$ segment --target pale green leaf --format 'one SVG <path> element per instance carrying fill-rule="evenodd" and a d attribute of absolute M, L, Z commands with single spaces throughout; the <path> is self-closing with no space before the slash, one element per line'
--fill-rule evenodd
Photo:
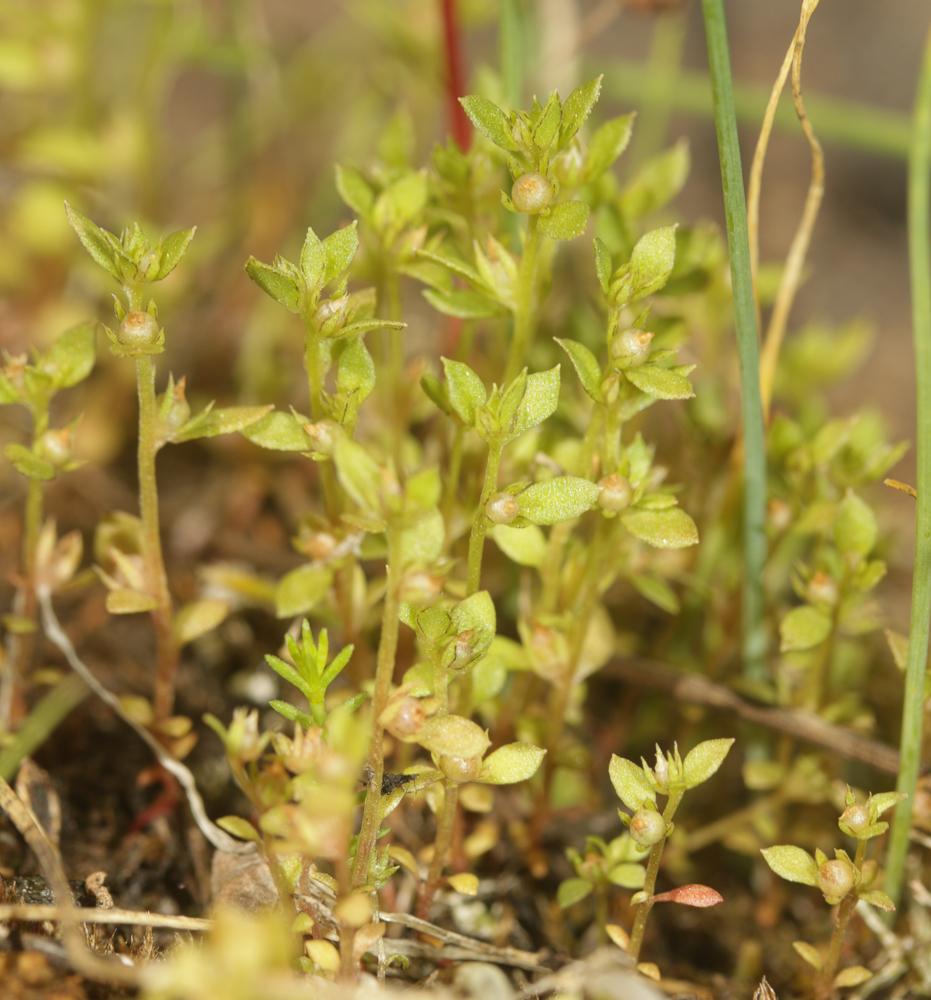
<path fill-rule="evenodd" d="M 687 547 L 698 543 L 699 539 L 697 526 L 690 516 L 679 507 L 660 510 L 629 510 L 621 515 L 622 522 L 627 530 L 637 538 L 655 547 L 672 549 Z"/>
<path fill-rule="evenodd" d="M 818 873 L 818 866 L 814 858 L 807 852 L 801 848 L 790 845 L 778 845 L 763 849 L 761 853 L 771 870 L 780 877 L 788 881 L 813 886 L 817 885 Z"/>
<path fill-rule="evenodd" d="M 591 509 L 596 505 L 599 494 L 599 487 L 588 480 L 571 476 L 562 476 L 533 484 L 518 494 L 519 514 L 536 525 L 548 525 L 572 519 Z"/>
<path fill-rule="evenodd" d="M 547 751 L 528 743 L 513 743 L 501 747 L 490 754 L 484 760 L 481 772 L 477 780 L 482 783 L 499 785 L 516 783 L 527 780 L 537 772 Z"/>

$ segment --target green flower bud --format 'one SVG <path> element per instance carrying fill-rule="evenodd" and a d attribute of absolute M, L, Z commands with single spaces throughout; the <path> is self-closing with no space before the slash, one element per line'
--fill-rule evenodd
<path fill-rule="evenodd" d="M 598 499 L 598 504 L 603 510 L 615 513 L 624 510 L 629 506 L 632 496 L 632 489 L 628 480 L 622 475 L 615 473 L 602 478 L 598 484 L 600 491 Z"/>
<path fill-rule="evenodd" d="M 628 329 L 614 338 L 610 348 L 611 357 L 617 366 L 622 369 L 635 368 L 645 363 L 649 356 L 654 333 L 635 329 Z"/>
<path fill-rule="evenodd" d="M 629 831 L 631 837 L 637 845 L 643 848 L 652 847 L 662 841 L 666 835 L 667 829 L 666 823 L 659 813 L 651 809 L 640 809 L 630 818 Z"/>
<path fill-rule="evenodd" d="M 519 212 L 532 215 L 538 214 L 548 208 L 553 203 L 554 193 L 553 187 L 547 179 L 538 173 L 522 174 L 514 181 L 511 192 L 511 198 L 515 207 Z"/>
<path fill-rule="evenodd" d="M 513 495 L 505 493 L 499 493 L 488 501 L 485 508 L 486 517 L 495 524 L 510 524 L 519 516 L 519 503 Z"/>

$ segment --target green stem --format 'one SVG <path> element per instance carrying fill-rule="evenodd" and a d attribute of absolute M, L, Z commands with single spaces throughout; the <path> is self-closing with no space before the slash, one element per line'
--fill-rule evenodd
<path fill-rule="evenodd" d="M 154 691 L 154 711 L 157 721 L 169 717 L 173 709 L 175 680 L 178 662 L 178 652 L 172 628 L 172 608 L 161 544 L 158 496 L 156 474 L 157 434 L 157 407 L 155 391 L 155 365 L 152 355 L 143 355 L 135 359 L 139 405 L 138 460 L 138 479 L 142 533 L 143 558 L 148 592 L 157 603 L 151 614 L 156 631 L 157 657 Z"/>
<path fill-rule="evenodd" d="M 388 701 L 395 666 L 399 628 L 401 570 L 400 561 L 400 529 L 389 521 L 387 532 L 388 555 L 386 589 L 384 601 L 381 632 L 377 656 L 372 711 L 372 733 L 368 758 L 369 778 L 357 848 L 352 870 L 352 884 L 356 889 L 367 881 L 370 863 L 381 821 L 381 790 L 384 773 L 384 730 L 380 720 Z"/>
<path fill-rule="evenodd" d="M 559 759 L 558 751 L 566 726 L 566 719 L 584 646 L 601 590 L 601 580 L 606 555 L 610 552 L 610 521 L 599 514 L 592 541 L 590 558 L 587 563 L 577 599 L 572 605 L 575 624 L 568 660 L 563 671 L 552 689 L 547 737 L 547 753 L 544 759 L 544 790 L 540 806 L 544 812 L 549 804 L 553 782 Z"/>
<path fill-rule="evenodd" d="M 418 903 L 418 914 L 423 920 L 428 918 L 434 897 L 441 880 L 451 848 L 458 804 L 458 784 L 448 779 L 444 779 L 444 801 L 438 819 L 433 855 Z"/>
<path fill-rule="evenodd" d="M 892 826 L 887 858 L 886 891 L 897 905 L 901 895 L 915 793 L 921 764 L 925 683 L 931 610 L 931 238 L 929 232 L 931 153 L 931 37 L 928 33 L 914 111 L 913 141 L 909 162 L 908 200 L 908 219 L 914 348 L 917 385 L 917 518 L 910 629 L 907 656 L 900 747 L 900 766 L 897 789 L 908 797 L 898 804 Z"/>
<path fill-rule="evenodd" d="M 746 207 L 736 121 L 723 0 L 702 0 L 713 94 L 715 122 L 720 159 L 740 366 L 744 481 L 743 514 L 743 550 L 744 569 L 742 615 L 742 650 L 744 676 L 750 680 L 763 680 L 766 676 L 766 637 L 764 619 L 763 573 L 766 556 L 765 520 L 766 488 L 765 439 L 759 375 L 759 344 L 750 265 Z"/>
<path fill-rule="evenodd" d="M 538 220 L 536 216 L 529 216 L 518 276 L 513 331 L 504 378 L 505 385 L 520 372 L 526 361 L 533 337 L 536 321 L 536 305 L 537 277 L 540 237 L 538 230 Z"/>
<path fill-rule="evenodd" d="M 496 441 L 490 444 L 486 464 L 484 483 L 470 533 L 467 568 L 467 594 L 471 595 L 479 590 L 485 538 L 487 532 L 488 520 L 485 509 L 488 502 L 496 492 L 503 444 Z"/>
<path fill-rule="evenodd" d="M 807 93 L 805 100 L 810 117 L 818 122 L 819 138 L 849 148 L 877 155 L 904 159 L 908 155 L 911 132 L 908 117 L 894 110 Z M 663 109 L 702 116 L 712 116 L 714 105 L 709 77 L 700 72 L 680 70 L 673 81 L 659 94 L 650 90 L 648 65 L 638 60 L 615 60 L 605 79 L 605 93 L 627 105 L 639 106 L 646 119 L 648 112 Z M 738 120 L 757 129 L 770 95 L 770 87 L 742 84 L 734 88 L 735 107 Z M 774 121 L 775 126 L 787 132 L 797 133 L 798 121 L 790 100 L 779 105 Z M 655 98 L 655 105 L 646 103 L 651 98 Z"/>
<path fill-rule="evenodd" d="M 651 898 L 655 892 L 655 887 L 666 838 L 662 839 L 659 843 L 653 846 L 649 855 L 643 891 L 648 898 L 637 906 L 634 924 L 631 935 L 628 951 L 635 963 L 639 958 L 648 917 L 653 905 Z M 670 794 L 663 813 L 663 818 L 668 828 L 680 803 L 683 794 L 682 790 L 673 790 Z"/>
<path fill-rule="evenodd" d="M 321 353 L 321 344 L 318 336 L 308 323 L 305 344 L 304 360 L 308 383 L 309 408 L 312 419 L 316 422 L 324 418 L 324 376 Z M 317 464 L 319 471 L 325 509 L 329 520 L 335 523 L 339 516 L 340 511 L 339 496 L 333 462 L 324 461 Z"/>

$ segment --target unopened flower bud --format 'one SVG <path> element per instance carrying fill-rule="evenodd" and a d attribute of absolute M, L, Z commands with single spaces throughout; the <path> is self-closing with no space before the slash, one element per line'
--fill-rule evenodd
<path fill-rule="evenodd" d="M 631 837 L 638 846 L 645 848 L 654 846 L 666 836 L 666 824 L 662 816 L 654 810 L 645 808 L 637 811 L 631 818 L 629 826 L 629 832 Z"/>
<path fill-rule="evenodd" d="M 341 325 L 346 315 L 349 299 L 349 295 L 344 295 L 337 298 L 324 301 L 317 308 L 314 315 L 314 319 L 317 326 L 329 330 Z"/>
<path fill-rule="evenodd" d="M 457 634 L 455 642 L 455 649 L 454 666 L 459 666 L 465 664 L 473 658 L 475 651 L 475 630 L 469 629 Z"/>
<path fill-rule="evenodd" d="M 652 332 L 633 329 L 628 329 L 614 338 L 611 344 L 610 350 L 612 358 L 619 368 L 625 369 L 637 367 L 645 363 L 650 353 L 651 344 L 654 336 Z"/>
<path fill-rule="evenodd" d="M 312 443 L 314 451 L 327 456 L 332 455 L 336 439 L 337 425 L 331 420 L 322 420 L 317 422 L 304 424 L 304 431 Z"/>
<path fill-rule="evenodd" d="M 468 757 L 442 756 L 438 762 L 440 769 L 449 780 L 455 783 L 464 783 L 475 780 L 481 772 L 482 762 L 481 756 Z"/>
<path fill-rule="evenodd" d="M 538 173 L 528 173 L 520 176 L 514 181 L 511 192 L 511 197 L 515 207 L 519 212 L 532 215 L 537 214 L 549 207 L 552 203 L 554 195 L 553 187 L 547 179 Z"/>
<path fill-rule="evenodd" d="M 845 897 L 853 890 L 857 883 L 857 875 L 854 866 L 847 860 L 840 858 L 827 861 L 819 867 L 817 883 L 819 888 L 829 903 L 836 903 Z"/>
<path fill-rule="evenodd" d="M 309 534 L 301 539 L 300 546 L 302 551 L 311 559 L 316 562 L 323 562 L 329 559 L 333 554 L 338 545 L 338 539 L 332 534 L 325 531 L 317 531 Z"/>
<path fill-rule="evenodd" d="M 519 503 L 513 495 L 505 493 L 499 493 L 488 501 L 485 508 L 485 512 L 489 520 L 496 524 L 510 524 L 519 516 Z"/>
<path fill-rule="evenodd" d="M 835 605 L 838 599 L 838 588 L 836 582 L 824 572 L 818 570 L 811 578 L 808 584 L 808 595 L 811 602 Z"/>
<path fill-rule="evenodd" d="M 186 399 L 185 390 L 186 381 L 183 377 L 173 388 L 170 402 L 164 412 L 163 425 L 169 436 L 176 432 L 190 419 L 191 413 L 190 405 Z"/>
<path fill-rule="evenodd" d="M 141 310 L 132 310 L 125 315 L 117 333 L 117 340 L 123 346 L 131 349 L 153 347 L 158 343 L 160 332 L 157 320 L 148 312 Z"/>
<path fill-rule="evenodd" d="M 618 512 L 627 508 L 631 502 L 632 490 L 630 483 L 624 476 L 614 473 L 602 478 L 598 484 L 600 490 L 598 500 L 599 506 L 604 510 L 611 512 Z"/>
<path fill-rule="evenodd" d="M 773 529 L 779 532 L 783 531 L 790 526 L 792 515 L 790 505 L 780 498 L 774 498 L 769 501 L 768 508 L 768 520 Z"/>
<path fill-rule="evenodd" d="M 48 430 L 40 438 L 37 445 L 37 450 L 40 456 L 47 460 L 54 468 L 62 468 L 70 462 L 72 457 L 72 437 L 70 427 L 56 430 Z"/>

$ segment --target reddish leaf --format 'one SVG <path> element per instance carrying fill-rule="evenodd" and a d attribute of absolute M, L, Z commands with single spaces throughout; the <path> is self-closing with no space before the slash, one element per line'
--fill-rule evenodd
<path fill-rule="evenodd" d="M 670 902 L 693 907 L 703 908 L 717 905 L 723 901 L 723 896 L 716 890 L 706 885 L 700 884 L 687 884 L 664 893 L 652 896 L 650 902 Z"/>

